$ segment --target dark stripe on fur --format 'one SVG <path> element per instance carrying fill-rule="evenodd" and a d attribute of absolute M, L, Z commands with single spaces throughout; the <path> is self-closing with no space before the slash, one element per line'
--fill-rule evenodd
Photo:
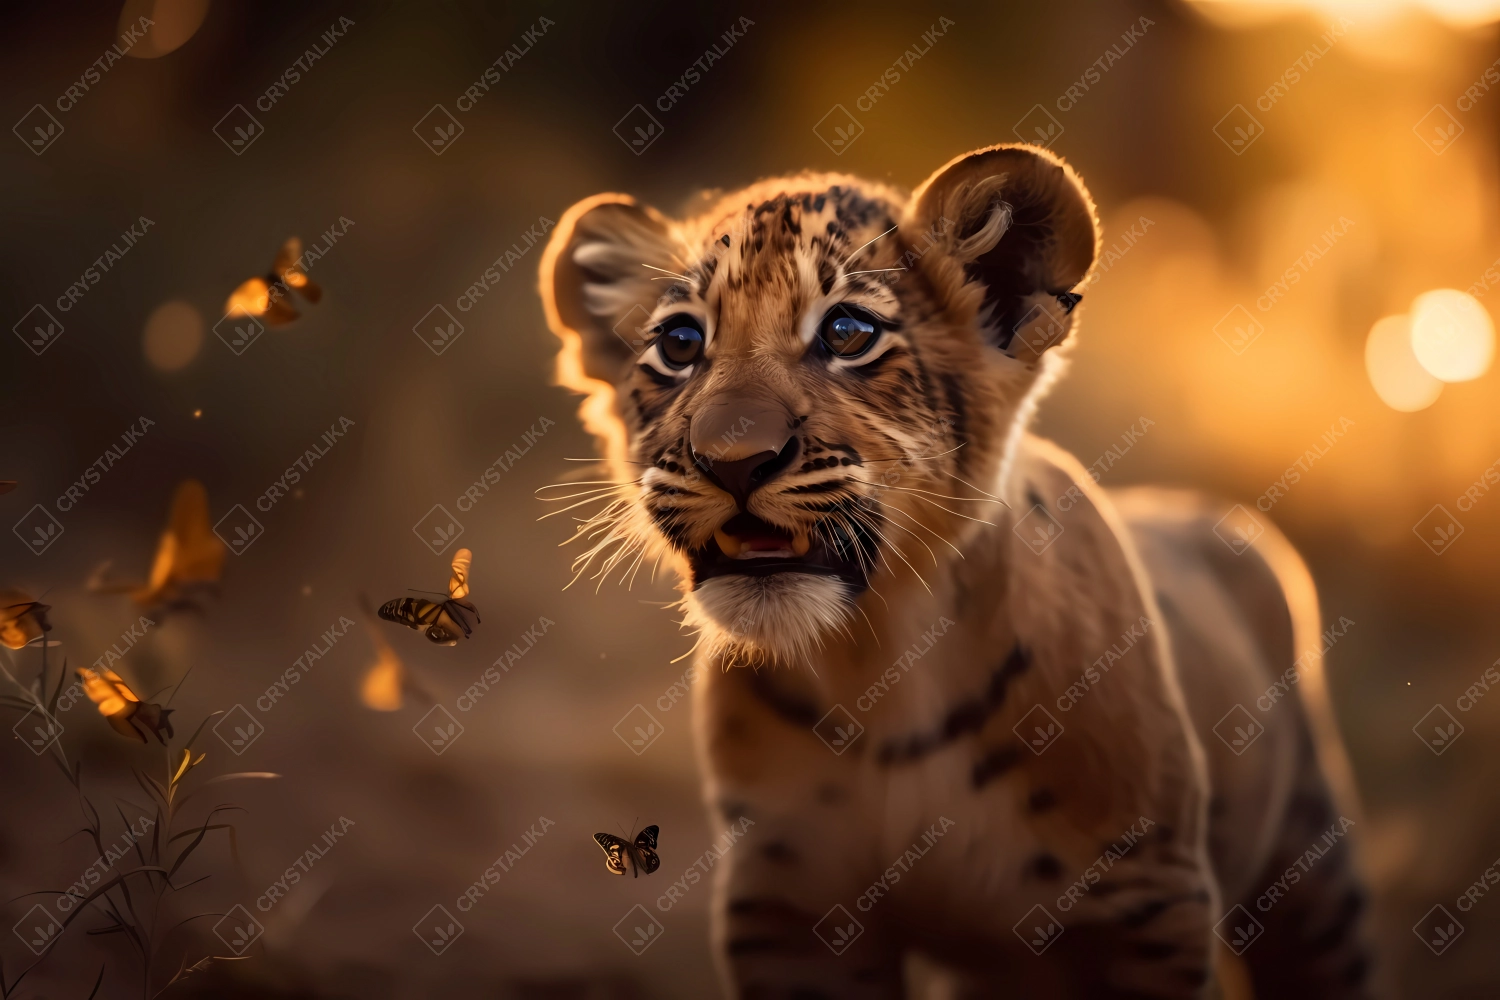
<path fill-rule="evenodd" d="M 917 760 L 963 736 L 980 732 L 991 715 L 1003 705 L 1010 680 L 1027 671 L 1031 662 L 1029 654 L 1017 643 L 1002 665 L 992 673 L 987 688 L 982 694 L 959 703 L 947 713 L 940 728 L 934 732 L 888 740 L 880 747 L 878 761 L 885 765 L 907 763 Z"/>

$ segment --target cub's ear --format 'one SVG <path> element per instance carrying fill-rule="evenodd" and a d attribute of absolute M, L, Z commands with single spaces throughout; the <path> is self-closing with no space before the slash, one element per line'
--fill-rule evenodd
<path fill-rule="evenodd" d="M 589 392 L 588 379 L 615 385 L 631 360 L 644 349 L 644 324 L 661 293 L 662 285 L 651 280 L 666 271 L 679 271 L 678 244 L 671 223 L 653 209 L 623 194 L 601 194 L 577 203 L 567 211 L 553 231 L 540 265 L 540 291 L 549 328 L 563 341 L 558 370 L 564 386 Z"/>
<path fill-rule="evenodd" d="M 1094 204 L 1079 178 L 1062 160 L 1041 148 L 1022 145 L 1002 145 L 970 152 L 941 167 L 914 192 L 901 225 L 902 242 L 920 254 L 921 266 L 950 306 L 975 317 L 990 344 L 1031 365 L 1047 350 L 1065 340 L 1072 327 L 1072 310 L 1082 296 L 1073 291 L 1088 273 L 1096 256 L 1097 230 Z"/>

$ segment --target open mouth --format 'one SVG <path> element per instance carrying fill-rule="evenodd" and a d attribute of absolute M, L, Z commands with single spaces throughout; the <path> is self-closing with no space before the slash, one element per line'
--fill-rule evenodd
<path fill-rule="evenodd" d="M 822 537 L 807 530 L 792 531 L 772 525 L 751 514 L 739 512 L 714 531 L 713 541 L 690 554 L 695 587 L 711 577 L 733 575 L 761 576 L 786 572 L 810 573 L 836 576 L 861 589 L 865 582 L 855 554 L 856 540 L 838 541 L 831 545 Z"/>

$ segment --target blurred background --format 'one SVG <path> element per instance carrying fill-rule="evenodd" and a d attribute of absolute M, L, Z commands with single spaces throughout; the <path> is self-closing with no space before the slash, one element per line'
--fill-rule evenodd
<path fill-rule="evenodd" d="M 175 996 L 693 998 L 715 995 L 703 884 L 664 912 L 656 896 L 717 841 L 699 805 L 681 653 L 666 580 L 568 588 L 569 524 L 534 495 L 594 454 L 568 395 L 550 384 L 554 348 L 535 293 L 538 232 L 582 196 L 621 189 L 677 213 L 704 191 L 807 168 L 850 172 L 909 188 L 958 152 L 1020 138 L 1048 143 L 1080 171 L 1100 205 L 1105 248 L 1069 376 L 1043 405 L 1038 425 L 1114 486 L 1157 481 L 1217 492 L 1284 529 L 1312 564 L 1328 621 L 1350 621 L 1325 660 L 1366 809 L 1362 843 L 1376 892 L 1380 958 L 1409 997 L 1490 997 L 1500 988 L 1500 899 L 1457 900 L 1500 854 L 1500 697 L 1465 696 L 1499 657 L 1500 402 L 1489 360 L 1500 248 L 1498 5 L 1492 0 L 1266 3 L 1111 2 L 883 4 L 323 3 L 119 0 L 10 6 L 0 76 L 16 139 L 0 143 L 0 311 L 17 330 L 0 348 L 0 479 L 19 482 L 1 501 L 0 581 L 51 605 L 52 666 L 103 658 L 146 697 L 187 677 L 173 700 L 179 742 L 215 709 L 232 712 L 185 787 L 237 770 L 282 776 L 213 786 L 184 808 L 179 830 L 232 802 L 238 860 L 214 830 L 181 872 L 205 880 L 167 901 L 159 925 L 242 906 L 261 926 L 243 961 L 215 963 L 172 986 Z M 0 739 L 0 889 L 5 987 L 29 964 L 26 893 L 72 885 L 100 854 L 78 831 L 78 797 L 47 752 Z M 143 629 L 129 596 L 90 593 L 85 581 L 106 558 L 118 576 L 147 575 L 176 484 L 189 477 L 206 484 L 211 521 L 253 510 L 260 532 L 225 564 L 219 597 Z M 383 625 L 415 686 L 391 712 L 364 705 L 360 686 L 378 657 L 359 605 L 444 586 L 450 561 L 424 540 L 453 522 L 475 555 L 471 581 L 484 624 L 456 649 Z M 59 715 L 61 744 L 117 843 L 116 803 L 145 800 L 132 767 L 162 775 L 163 750 L 122 741 L 85 699 Z M 95 915 L 72 925 L 13 995 L 84 998 L 104 967 L 100 996 L 141 996 L 141 969 L 124 935 L 85 936 Z M 228 293 L 263 270 L 289 235 L 303 238 L 323 301 L 242 345 L 221 321 Z M 590 834 L 661 824 L 663 873 L 650 880 L 610 878 Z M 159 936 L 153 993 L 186 961 L 231 951 L 213 937 L 216 915 Z M 638 903 L 661 922 L 660 938 L 638 957 L 614 929 Z M 1463 929 L 1438 950 L 1414 929 L 1441 904 Z M 41 662 L 33 647 L 0 654 L 24 684 Z M 265 907 L 266 892 L 301 860 L 300 879 Z M 633 747 L 641 706 L 661 734 Z M 296 486 L 255 505 L 301 459 Z M 266 693 L 288 669 L 301 678 L 273 700 Z M 700 59 L 697 81 L 666 95 Z M 439 748 L 429 730 L 460 724 Z"/>

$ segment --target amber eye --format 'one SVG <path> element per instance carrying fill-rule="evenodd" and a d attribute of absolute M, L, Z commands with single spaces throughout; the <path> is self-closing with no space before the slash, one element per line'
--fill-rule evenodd
<path fill-rule="evenodd" d="M 822 343 L 834 356 L 842 358 L 854 358 L 864 354 L 878 341 L 882 328 L 879 320 L 864 309 L 852 306 L 840 305 L 832 309 L 823 319 L 819 334 Z"/>
<path fill-rule="evenodd" d="M 697 320 L 687 315 L 677 315 L 669 318 L 656 328 L 658 335 L 656 343 L 662 360 L 671 368 L 682 369 L 698 361 L 702 355 L 704 344 L 704 336 L 701 326 Z"/>

